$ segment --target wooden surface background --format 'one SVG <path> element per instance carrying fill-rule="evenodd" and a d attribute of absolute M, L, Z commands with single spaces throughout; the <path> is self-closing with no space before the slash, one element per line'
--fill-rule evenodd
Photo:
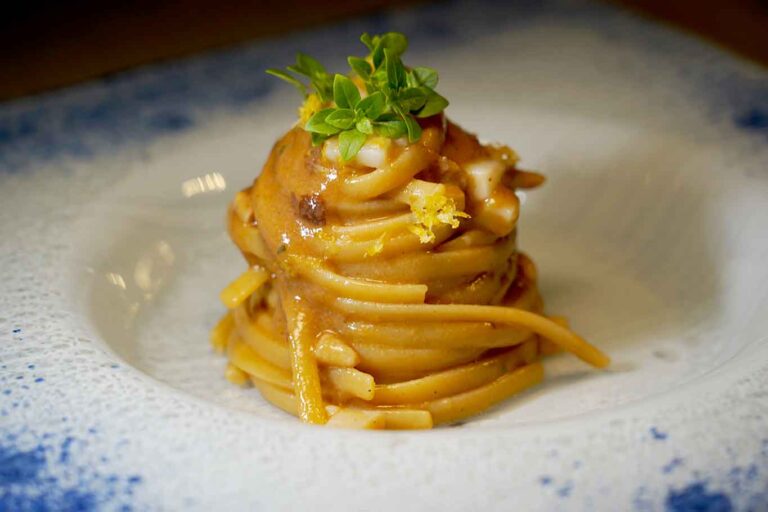
<path fill-rule="evenodd" d="M 398 7 L 417 2 L 413 0 L 314 0 L 211 1 L 197 0 L 146 0 L 114 2 L 87 0 L 12 0 L 4 4 L 0 25 L 0 100 L 34 94 L 148 63 L 192 54 L 374 11 L 387 7 Z M 749 59 L 768 65 L 768 0 L 609 0 L 643 16 L 652 18 L 696 34 Z"/>

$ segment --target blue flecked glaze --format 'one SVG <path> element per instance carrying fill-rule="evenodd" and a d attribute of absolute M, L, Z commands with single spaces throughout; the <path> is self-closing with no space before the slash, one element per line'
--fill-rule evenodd
<path fill-rule="evenodd" d="M 681 466 L 684 462 L 683 458 L 678 457 L 674 457 L 671 461 L 662 467 L 662 472 L 665 474 L 669 474 L 673 472 L 677 468 Z"/>
<path fill-rule="evenodd" d="M 708 491 L 706 483 L 702 482 L 695 482 L 682 489 L 678 490 L 670 490 L 666 499 L 665 505 L 668 512 L 730 512 L 734 509 L 731 500 L 727 495 L 721 492 L 712 491 Z"/>
<path fill-rule="evenodd" d="M 668 434 L 667 433 L 660 430 L 656 427 L 654 426 L 655 427 L 651 427 L 649 431 L 653 439 L 662 441 L 667 439 L 668 438 Z"/>
<path fill-rule="evenodd" d="M 73 458 L 72 447 L 77 440 L 70 436 L 59 445 L 48 442 L 53 436 L 41 436 L 38 445 L 22 448 L 19 444 L 19 435 L 8 433 L 0 439 L 0 511 L 26 511 L 33 512 L 66 511 L 88 512 L 108 508 L 129 511 L 134 509 L 132 502 L 135 488 L 143 482 L 139 474 L 123 477 L 113 474 L 102 474 L 97 470 L 81 464 Z M 56 452 L 60 453 L 58 458 L 52 457 Z"/>
<path fill-rule="evenodd" d="M 11 485 L 23 484 L 34 480 L 42 467 L 45 465 L 45 452 L 43 447 L 39 446 L 31 450 L 22 452 L 0 447 L 0 489 L 5 489 Z"/>
<path fill-rule="evenodd" d="M 567 483 L 560 487 L 557 491 L 557 495 L 562 498 L 566 498 L 570 496 L 571 492 L 573 489 L 573 483 L 571 482 L 567 482 Z"/>
<path fill-rule="evenodd" d="M 757 107 L 753 107 L 737 116 L 735 122 L 738 126 L 748 130 L 763 131 L 768 132 L 768 109 L 764 109 Z"/>

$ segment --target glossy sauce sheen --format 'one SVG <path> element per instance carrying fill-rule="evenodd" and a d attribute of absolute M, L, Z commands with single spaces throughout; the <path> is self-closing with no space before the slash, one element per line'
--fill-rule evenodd
<path fill-rule="evenodd" d="M 246 374 L 269 401 L 311 423 L 331 422 L 364 428 L 422 428 L 470 416 L 539 381 L 543 375 L 537 359 L 557 348 L 547 337 L 598 367 L 607 364 L 607 358 L 576 335 L 541 314 L 544 307 L 536 286 L 536 270 L 531 260 L 516 251 L 515 240 L 519 203 L 514 189 L 538 186 L 541 176 L 516 169 L 517 156 L 506 147 L 486 146 L 440 115 L 423 121 L 421 138 L 415 144 L 369 138 L 368 154 L 385 151 L 379 169 L 333 160 L 329 147 L 312 147 L 309 134 L 296 126 L 277 142 L 254 185 L 236 197 L 229 214 L 229 233 L 253 268 L 225 290 L 231 312 L 214 331 L 214 345 L 227 348 L 233 366 Z M 265 270 L 270 274 L 266 282 L 258 278 Z"/>

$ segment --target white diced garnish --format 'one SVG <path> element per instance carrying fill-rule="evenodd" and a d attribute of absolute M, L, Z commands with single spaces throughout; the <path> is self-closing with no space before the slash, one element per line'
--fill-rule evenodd
<path fill-rule="evenodd" d="M 326 140 L 323 145 L 323 155 L 327 160 L 335 163 L 340 161 L 340 154 L 338 140 L 337 138 L 332 138 Z"/>
<path fill-rule="evenodd" d="M 352 163 L 365 167 L 376 168 L 384 168 L 389 162 L 389 156 L 392 143 L 391 139 L 380 137 L 369 137 L 356 156 L 352 159 Z M 338 138 L 334 137 L 326 140 L 323 146 L 323 156 L 328 160 L 335 163 L 339 163 L 341 159 L 339 148 Z"/>
<path fill-rule="evenodd" d="M 391 139 L 380 137 L 369 137 L 354 159 L 357 164 L 367 167 L 376 168 L 384 168 L 389 162 L 389 152 L 391 145 Z"/>
<path fill-rule="evenodd" d="M 506 168 L 503 163 L 495 160 L 481 160 L 464 165 L 469 178 L 469 191 L 472 198 L 478 201 L 483 200 L 491 196 L 492 193 L 500 182 Z"/>

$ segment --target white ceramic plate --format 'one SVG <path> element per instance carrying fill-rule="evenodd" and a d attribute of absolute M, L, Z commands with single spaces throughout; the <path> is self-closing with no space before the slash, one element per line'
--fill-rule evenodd
<path fill-rule="evenodd" d="M 562 510 L 764 510 L 768 508 L 768 160 L 768 73 L 720 51 L 605 7 L 580 3 L 530 4 L 513 8 L 488 0 L 421 7 L 128 74 L 54 94 L 0 106 L 0 510 L 56 508 L 178 510 L 329 509 Z M 216 293 L 245 266 L 223 230 L 225 206 L 233 194 L 256 176 L 275 138 L 294 121 L 296 92 L 262 73 L 265 67 L 288 64 L 297 49 L 307 49 L 339 68 L 345 55 L 361 51 L 356 35 L 399 28 L 412 36 L 408 60 L 440 69 L 440 91 L 452 101 L 449 116 L 484 139 L 507 142 L 523 156 L 523 165 L 548 174 L 547 186 L 528 194 L 522 211 L 521 246 L 539 263 L 547 309 L 570 317 L 575 329 L 613 355 L 613 369 L 599 374 L 565 355 L 548 363 L 546 384 L 458 427 L 425 432 L 353 432 L 308 427 L 266 405 L 255 390 L 236 390 L 222 376 L 224 361 L 209 350 L 206 334 L 221 312 Z"/>

